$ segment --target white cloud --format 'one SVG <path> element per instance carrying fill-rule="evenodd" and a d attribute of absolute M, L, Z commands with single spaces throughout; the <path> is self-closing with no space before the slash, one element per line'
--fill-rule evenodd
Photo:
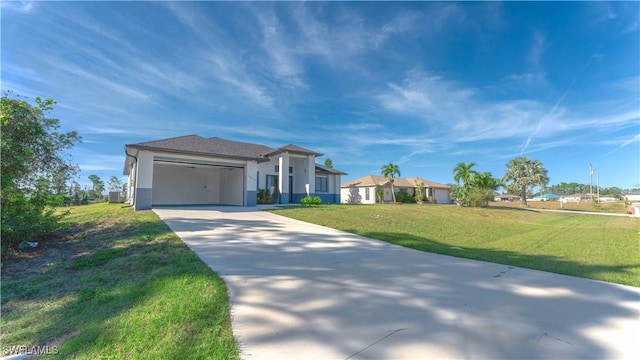
<path fill-rule="evenodd" d="M 500 140 L 512 142 L 523 141 L 518 149 L 521 153 L 540 150 L 585 141 L 576 135 L 584 133 L 590 135 L 603 131 L 624 128 L 638 123 L 640 116 L 637 110 L 627 110 L 620 109 L 616 112 L 606 107 L 600 107 L 599 111 L 585 116 L 581 111 L 573 110 L 561 105 L 562 97 L 553 107 L 540 101 L 528 100 L 487 100 L 475 89 L 465 87 L 461 84 L 447 80 L 442 77 L 414 71 L 410 73 L 401 84 L 392 83 L 388 85 L 387 90 L 380 93 L 376 97 L 383 109 L 407 119 L 414 119 L 425 125 L 424 133 L 432 138 L 437 138 L 447 142 L 478 142 Z"/>
<path fill-rule="evenodd" d="M 545 38 L 540 30 L 534 30 L 533 35 L 533 39 L 531 47 L 529 51 L 528 59 L 527 59 L 530 67 L 536 69 L 541 68 L 541 63 L 545 50 Z"/>
<path fill-rule="evenodd" d="M 268 12 L 256 12 L 263 36 L 262 48 L 267 54 L 270 60 L 268 68 L 271 76 L 285 88 L 297 88 L 306 87 L 302 77 L 304 71 L 302 66 L 294 54 L 294 50 L 291 46 L 292 39 L 288 37 L 288 30 L 281 25 L 276 15 L 272 10 Z"/>
<path fill-rule="evenodd" d="M 239 90 L 252 102 L 262 107 L 269 108 L 273 106 L 274 101 L 273 97 L 269 95 L 267 89 L 253 80 L 248 74 L 242 63 L 232 55 L 221 52 L 210 54 L 209 59 L 212 65 L 211 70 L 216 78 L 228 84 L 233 86 Z"/>
<path fill-rule="evenodd" d="M 619 146 L 605 154 L 604 156 L 608 156 L 629 145 L 633 143 L 640 143 L 640 134 L 636 134 L 636 135 L 623 141 Z"/>
<path fill-rule="evenodd" d="M 5 11 L 13 11 L 21 13 L 30 13 L 35 7 L 35 1 L 4 1 L 0 3 L 0 8 Z"/>

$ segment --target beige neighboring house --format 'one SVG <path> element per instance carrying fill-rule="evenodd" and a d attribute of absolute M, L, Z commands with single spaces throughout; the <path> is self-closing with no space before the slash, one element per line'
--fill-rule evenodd
<path fill-rule="evenodd" d="M 340 198 L 342 203 L 357 204 L 357 203 L 368 204 L 376 204 L 376 190 L 383 190 L 383 202 L 392 202 L 391 185 L 389 179 L 382 176 L 373 175 L 369 175 L 343 183 L 342 182 Z M 450 187 L 447 185 L 416 177 L 412 178 L 394 178 L 394 192 L 405 191 L 413 196 L 415 193 L 416 184 L 424 183 L 425 187 L 425 195 L 430 203 L 447 204 L 452 203 L 450 193 Z"/>

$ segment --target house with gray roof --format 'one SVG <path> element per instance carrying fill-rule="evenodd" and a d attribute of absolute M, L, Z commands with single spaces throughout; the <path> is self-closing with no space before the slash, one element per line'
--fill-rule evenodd
<path fill-rule="evenodd" d="M 340 203 L 340 178 L 347 173 L 315 163 L 315 159 L 323 154 L 291 144 L 274 149 L 264 145 L 227 140 L 216 137 L 206 138 L 194 134 L 171 138 L 125 145 L 126 158 L 123 173 L 128 176 L 128 201 L 136 210 L 149 209 L 155 205 L 199 205 L 210 204 L 221 205 L 254 206 L 260 201 L 279 204 L 298 203 L 305 195 L 320 196 L 324 203 Z"/>

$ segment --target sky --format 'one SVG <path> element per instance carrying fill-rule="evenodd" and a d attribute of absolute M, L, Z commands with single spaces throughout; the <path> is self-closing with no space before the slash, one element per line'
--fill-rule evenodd
<path fill-rule="evenodd" d="M 563 182 L 590 183 L 590 163 L 602 187 L 640 188 L 640 2 L 226 2 L 48 2 L 2 1 L 0 10 L 1 34 L 1 88 L 32 101 L 37 97 L 52 98 L 58 102 L 50 116 L 60 119 L 62 131 L 77 130 L 84 140 L 71 150 L 72 161 L 80 166 L 79 182 L 89 184 L 88 176 L 95 173 L 106 182 L 111 176 L 122 176 L 126 144 L 193 134 L 278 147 L 291 143 L 325 154 L 336 168 L 349 174 L 342 181 L 379 173 L 383 163 L 397 163 L 404 178 L 416 176 L 443 183 L 453 183 L 452 168 L 461 161 L 477 163 L 476 170 L 503 177 L 508 160 L 522 155 L 543 162 L 552 184 Z"/>

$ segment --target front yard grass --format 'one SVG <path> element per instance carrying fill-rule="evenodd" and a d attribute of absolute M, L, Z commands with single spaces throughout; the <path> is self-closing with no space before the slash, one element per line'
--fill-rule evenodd
<path fill-rule="evenodd" d="M 627 214 L 627 209 L 624 201 L 607 202 L 597 203 L 595 204 L 589 201 L 573 202 L 562 203 L 559 201 L 528 201 L 527 206 L 525 207 L 532 209 L 546 209 L 572 211 L 585 212 L 603 212 L 612 213 Z M 500 202 L 491 202 L 489 206 L 496 207 L 524 208 L 520 201 L 510 202 L 506 201 Z"/>
<path fill-rule="evenodd" d="M 210 269 L 151 211 L 136 212 L 121 204 L 102 204 L 73 207 L 68 220 L 72 226 L 60 238 L 42 242 L 35 250 L 11 254 L 3 253 L 1 290 L 2 294 L 1 340 L 4 356 L 21 347 L 47 349 L 55 358 L 177 358 L 232 359 L 239 357 L 237 343 L 232 333 L 227 289 L 223 281 Z"/>
<path fill-rule="evenodd" d="M 540 212 L 522 209 L 504 208 L 462 208 L 451 205 L 405 205 L 326 205 L 308 208 L 292 207 L 273 210 L 277 214 L 424 251 L 564 274 L 640 287 L 640 218 Z"/>

